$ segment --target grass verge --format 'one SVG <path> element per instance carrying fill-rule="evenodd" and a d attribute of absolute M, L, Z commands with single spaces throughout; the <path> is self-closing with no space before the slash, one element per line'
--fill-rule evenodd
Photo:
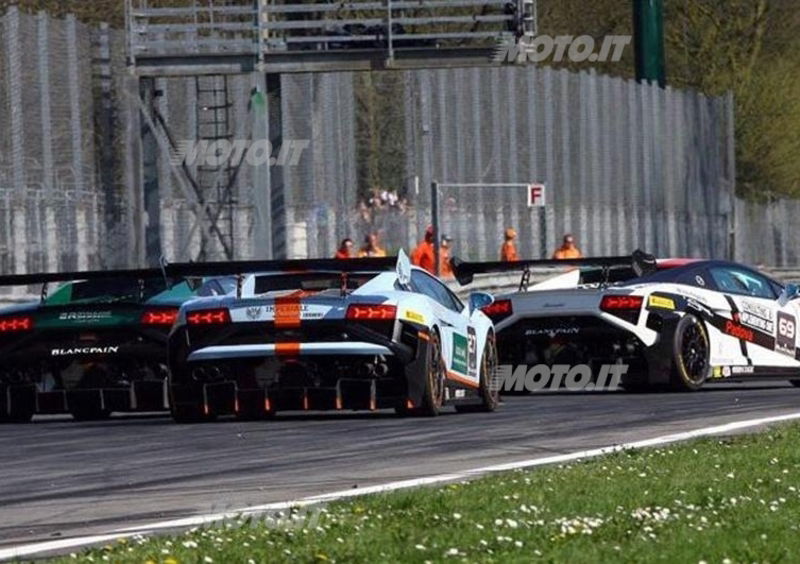
<path fill-rule="evenodd" d="M 558 562 L 792 562 L 800 552 L 800 424 L 779 426 L 758 434 L 718 439 L 705 439 L 662 448 L 623 452 L 579 463 L 496 475 L 475 481 L 366 497 L 327 505 L 319 513 L 301 511 L 292 519 L 241 519 L 171 537 L 136 538 L 61 558 L 59 562 L 179 563 L 344 562 L 528 562 L 535 560 Z"/>

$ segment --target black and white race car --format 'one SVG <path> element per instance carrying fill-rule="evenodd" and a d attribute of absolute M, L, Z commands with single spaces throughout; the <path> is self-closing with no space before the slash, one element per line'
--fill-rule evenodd
<path fill-rule="evenodd" d="M 668 385 L 679 390 L 697 390 L 709 381 L 753 379 L 787 379 L 800 386 L 800 353 L 797 327 L 800 316 L 800 296 L 797 285 L 784 285 L 757 270 L 735 262 L 692 259 L 658 259 L 637 251 L 633 256 L 567 260 L 522 261 L 514 263 L 465 263 L 455 260 L 456 275 L 463 285 L 470 282 L 474 274 L 520 270 L 524 276 L 519 291 L 497 296 L 495 302 L 483 310 L 495 323 L 500 364 L 627 364 L 629 369 L 621 384 L 629 389 Z M 563 273 L 538 284 L 528 285 L 531 268 L 560 267 Z"/>

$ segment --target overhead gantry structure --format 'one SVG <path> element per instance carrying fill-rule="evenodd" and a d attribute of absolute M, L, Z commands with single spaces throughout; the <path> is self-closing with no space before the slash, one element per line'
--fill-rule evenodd
<path fill-rule="evenodd" d="M 151 208 L 158 199 L 158 161 L 178 149 L 167 120 L 158 111 L 157 77 L 196 76 L 197 123 L 196 140 L 229 139 L 232 135 L 229 119 L 231 100 L 226 78 L 232 74 L 253 74 L 255 90 L 269 94 L 270 101 L 280 98 L 279 73 L 352 71 L 489 66 L 499 45 L 530 41 L 537 31 L 536 0 L 352 0 L 348 1 L 276 0 L 126 0 L 126 38 L 129 69 L 139 81 L 140 104 L 143 116 L 142 139 L 143 202 L 149 202 L 151 223 L 158 210 Z M 221 254 L 223 258 L 234 258 L 235 223 L 233 211 L 237 170 L 224 162 L 215 170 L 179 170 L 179 184 L 185 196 L 194 206 L 197 219 L 191 230 L 200 230 L 202 244 L 196 258 L 207 258 L 211 254 Z M 281 184 L 274 170 L 263 176 L 258 192 L 262 200 L 254 202 L 262 219 L 256 229 L 265 258 L 272 258 L 274 214 L 270 207 L 273 187 Z M 160 253 L 157 226 L 143 227 L 142 237 L 149 260 Z M 280 141 L 270 137 L 268 122 L 259 134 L 276 146 Z"/>

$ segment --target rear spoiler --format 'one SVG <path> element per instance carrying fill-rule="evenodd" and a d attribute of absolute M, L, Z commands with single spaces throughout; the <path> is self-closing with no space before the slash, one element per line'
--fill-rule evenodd
<path fill-rule="evenodd" d="M 165 276 L 177 276 L 187 278 L 195 277 L 232 276 L 237 277 L 237 298 L 241 298 L 244 274 L 264 272 L 289 273 L 302 273 L 327 272 L 340 274 L 342 279 L 341 293 L 346 296 L 347 290 L 347 278 L 349 274 L 388 271 L 399 268 L 405 256 L 401 250 L 401 255 L 397 257 L 338 259 L 294 259 L 272 260 L 236 261 L 199 263 L 176 263 L 164 265 Z"/>
<path fill-rule="evenodd" d="M 626 267 L 632 268 L 637 277 L 654 272 L 657 268 L 657 262 L 655 257 L 640 250 L 636 250 L 631 255 L 625 256 L 583 258 L 577 259 L 550 259 L 536 260 L 481 262 L 464 262 L 455 257 L 451 261 L 456 279 L 462 285 L 470 284 L 473 280 L 475 274 L 521 271 L 522 277 L 520 284 L 520 292 L 526 287 L 532 268 L 557 267 L 599 267 L 603 269 L 603 280 L 607 282 L 611 268 Z"/>
<path fill-rule="evenodd" d="M 147 279 L 163 277 L 163 270 L 154 268 L 152 269 L 92 271 L 80 272 L 49 273 L 6 275 L 0 276 L 0 286 L 19 286 L 45 284 L 49 283 L 91 280 L 126 279 Z"/>
<path fill-rule="evenodd" d="M 283 272 L 287 273 L 320 272 L 349 273 L 385 271 L 394 269 L 397 263 L 397 257 L 387 257 L 385 258 L 336 259 L 302 259 L 270 260 L 236 261 L 197 263 L 170 263 L 165 266 L 165 273 L 171 277 L 197 277 L 232 276 L 263 272 Z"/>
<path fill-rule="evenodd" d="M 167 287 L 170 280 L 178 280 L 225 276 L 236 276 L 239 280 L 239 295 L 241 291 L 241 281 L 244 274 L 260 272 L 330 272 L 346 274 L 352 273 L 385 271 L 399 268 L 399 263 L 404 261 L 395 256 L 384 258 L 282 260 L 240 261 L 198 263 L 163 263 L 161 268 L 130 270 L 117 270 L 9 275 L 0 276 L 0 286 L 12 286 L 43 285 L 41 295 L 43 301 L 47 296 L 47 287 L 49 283 L 91 280 L 110 280 L 115 279 L 142 280 L 154 278 L 163 278 Z"/>

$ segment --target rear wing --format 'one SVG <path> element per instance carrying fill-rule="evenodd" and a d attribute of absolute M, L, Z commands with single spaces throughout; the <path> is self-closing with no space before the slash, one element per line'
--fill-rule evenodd
<path fill-rule="evenodd" d="M 241 284 L 244 274 L 262 272 L 323 272 L 342 273 L 346 285 L 346 274 L 387 271 L 397 268 L 399 275 L 406 272 L 408 259 L 402 252 L 400 257 L 348 259 L 323 259 L 240 261 L 197 263 L 164 263 L 161 268 L 130 270 L 117 270 L 9 275 L 0 275 L 0 286 L 21 286 L 42 285 L 41 296 L 43 302 L 47 297 L 48 283 L 102 280 L 139 280 L 142 287 L 146 279 L 163 278 L 166 288 L 170 287 L 173 281 L 228 276 L 236 276 L 239 282 L 237 286 L 237 296 L 241 297 Z"/>
<path fill-rule="evenodd" d="M 583 258 L 577 259 L 548 259 L 536 260 L 481 262 L 464 262 L 453 256 L 452 263 L 455 277 L 462 286 L 472 283 L 475 274 L 511 272 L 520 271 L 522 276 L 520 283 L 520 291 L 524 291 L 528 284 L 532 268 L 557 267 L 600 267 L 601 273 L 598 282 L 606 284 L 611 280 L 613 269 L 631 268 L 635 276 L 640 277 L 656 271 L 657 267 L 657 262 L 655 257 L 640 250 L 635 250 L 631 255 L 625 256 Z"/>
<path fill-rule="evenodd" d="M 396 269 L 400 270 L 399 264 L 403 261 L 402 257 L 335 259 L 294 259 L 238 261 L 198 263 L 174 263 L 165 265 L 164 269 L 166 276 L 188 278 L 196 277 L 235 276 L 237 280 L 237 298 L 241 297 L 243 280 L 246 274 L 261 273 L 327 273 L 340 274 L 342 279 L 342 292 L 346 294 L 347 284 L 347 278 L 349 274 L 389 271 Z"/>
<path fill-rule="evenodd" d="M 80 272 L 47 273 L 4 275 L 0 276 L 0 287 L 23 286 L 41 285 L 40 297 L 43 302 L 47 297 L 49 283 L 60 283 L 101 280 L 138 280 L 143 289 L 144 281 L 158 278 L 164 278 L 166 288 L 171 284 L 162 269 L 154 268 L 151 269 L 90 271 Z"/>

